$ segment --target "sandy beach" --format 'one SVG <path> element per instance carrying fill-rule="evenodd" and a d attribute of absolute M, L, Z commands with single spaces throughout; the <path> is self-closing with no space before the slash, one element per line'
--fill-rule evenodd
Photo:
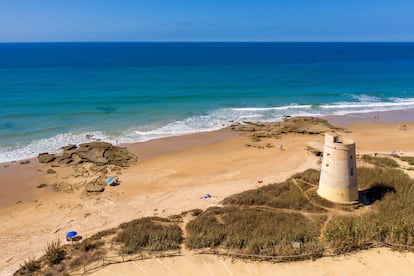
<path fill-rule="evenodd" d="M 103 193 L 86 196 L 79 190 L 68 192 L 54 192 L 49 185 L 61 180 L 74 181 L 65 168 L 56 168 L 56 173 L 46 174 L 47 167 L 34 159 L 28 164 L 13 163 L 1 164 L 0 171 L 3 180 L 0 184 L 0 217 L 2 224 L 0 231 L 0 275 L 10 275 L 28 258 L 41 256 L 46 243 L 58 239 L 63 241 L 65 232 L 75 229 L 85 238 L 99 231 L 117 226 L 121 223 L 145 216 L 159 216 L 164 217 L 195 208 L 203 209 L 216 205 L 227 196 L 265 184 L 282 181 L 294 174 L 309 168 L 318 168 L 318 158 L 306 150 L 306 143 L 310 141 L 324 142 L 322 135 L 287 134 L 280 139 L 268 138 L 261 140 L 262 144 L 271 143 L 273 147 L 247 147 L 249 138 L 229 130 L 216 131 L 162 139 L 127 145 L 128 149 L 138 157 L 138 162 L 119 174 L 120 186 L 108 186 Z M 130 270 L 131 275 L 146 274 L 152 275 L 170 273 L 173 269 L 175 275 L 206 273 L 221 275 L 273 274 L 278 272 L 288 274 L 344 275 L 357 272 L 388 274 L 411 274 L 414 256 L 410 253 L 399 253 L 384 249 L 376 249 L 349 256 L 342 256 L 332 260 L 324 259 L 308 262 L 275 265 L 269 264 L 225 260 L 214 256 L 197 256 L 191 255 L 170 259 L 150 260 L 137 264 L 125 264 L 119 267 L 110 266 L 96 275 L 111 275 L 115 270 L 125 275 Z M 349 131 L 348 135 L 356 140 L 358 153 L 379 153 L 388 154 L 394 150 L 414 157 L 414 124 L 408 119 L 413 118 L 404 111 L 398 121 L 398 111 L 380 113 L 380 120 L 373 120 L 372 115 L 362 114 L 357 120 L 355 115 L 328 118 L 333 123 L 346 126 Z M 206 193 L 213 195 L 211 199 L 200 199 Z M 403 131 L 398 128 L 404 123 L 407 130 Z M 36 188 L 40 184 L 48 184 L 46 188 Z M 284 150 L 279 150 L 278 145 L 283 145 Z M 336 269 L 340 261 L 341 271 Z"/>

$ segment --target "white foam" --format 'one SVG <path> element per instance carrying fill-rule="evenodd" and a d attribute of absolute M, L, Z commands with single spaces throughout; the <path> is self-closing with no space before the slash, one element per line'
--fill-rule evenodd
<path fill-rule="evenodd" d="M 252 108 L 254 107 L 238 108 L 231 108 L 232 110 L 237 111 L 263 111 L 280 110 L 299 109 L 305 109 L 310 108 L 313 106 L 311 105 L 304 105 L 293 104 L 289 105 L 276 107 L 258 107 Z"/>
<path fill-rule="evenodd" d="M 25 144 L 18 144 L 14 146 L 10 147 L 0 147 L 0 163 L 13 161 L 36 157 L 40 153 L 45 152 L 54 153 L 58 153 L 61 151 L 60 147 L 66 146 L 70 144 L 77 144 L 99 140 L 110 140 L 101 132 L 85 132 L 87 133 L 75 134 L 69 133 L 61 134 L 48 138 L 38 140 Z"/>

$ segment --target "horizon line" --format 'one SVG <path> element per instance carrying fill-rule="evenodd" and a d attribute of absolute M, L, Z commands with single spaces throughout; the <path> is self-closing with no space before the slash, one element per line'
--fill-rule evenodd
<path fill-rule="evenodd" d="M 34 43 L 32 44 L 39 43 L 37 44 L 46 43 L 414 43 L 414 39 L 413 41 L 242 41 L 244 40 L 236 41 L 188 41 L 132 41 L 128 41 L 117 40 L 113 41 L 0 41 L 0 44 L 5 44 Z"/>

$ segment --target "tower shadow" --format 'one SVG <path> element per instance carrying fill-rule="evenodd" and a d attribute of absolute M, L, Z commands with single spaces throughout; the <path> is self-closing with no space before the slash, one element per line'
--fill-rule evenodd
<path fill-rule="evenodd" d="M 367 189 L 360 191 L 359 192 L 359 199 L 362 204 L 366 205 L 370 205 L 381 199 L 388 193 L 395 193 L 395 189 L 392 187 L 388 186 L 384 184 L 377 184 Z"/>

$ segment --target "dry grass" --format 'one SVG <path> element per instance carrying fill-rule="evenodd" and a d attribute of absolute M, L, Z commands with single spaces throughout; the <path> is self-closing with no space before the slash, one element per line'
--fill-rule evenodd
<path fill-rule="evenodd" d="M 53 241 L 47 244 L 46 248 L 45 249 L 45 255 L 44 255 L 46 259 L 49 263 L 51 265 L 55 265 L 60 263 L 65 257 L 66 252 L 60 247 L 60 242 L 58 239 L 57 241 Z"/>
<path fill-rule="evenodd" d="M 335 252 L 340 253 L 365 248 L 371 244 L 384 242 L 389 243 L 412 246 L 414 245 L 414 214 L 412 211 L 414 208 L 414 180 L 399 170 L 378 168 L 377 169 L 361 168 L 358 172 L 358 176 L 360 185 L 370 192 L 371 199 L 378 212 L 368 214 L 361 217 L 352 216 L 346 217 L 337 217 L 331 220 L 324 231 L 323 235 L 328 247 Z"/>
<path fill-rule="evenodd" d="M 228 205 L 262 206 L 276 208 L 300 210 L 312 212 L 324 212 L 325 210 L 315 205 L 307 199 L 303 192 L 311 188 L 315 185 L 317 185 L 319 180 L 318 171 L 314 170 L 309 170 L 295 175 L 283 183 L 270 184 L 257 189 L 250 190 L 225 198 L 221 204 Z"/>
<path fill-rule="evenodd" d="M 187 224 L 186 228 L 188 235 L 186 242 L 186 246 L 191 249 L 202 248 L 221 248 L 235 250 L 243 253 L 252 254 L 275 255 L 309 254 L 317 253 L 323 251 L 323 247 L 318 240 L 320 224 L 311 221 L 298 213 L 287 213 L 275 210 L 266 210 L 255 208 L 244 209 L 240 207 L 231 206 L 233 207 L 215 208 L 209 208 L 195 219 Z M 301 248 L 292 248 L 292 242 L 301 242 Z"/>
<path fill-rule="evenodd" d="M 414 166 L 414 157 L 408 156 L 395 156 L 398 158 L 403 161 L 408 163 L 409 165 Z"/>
<path fill-rule="evenodd" d="M 122 253 L 129 254 L 135 253 L 143 250 L 148 251 L 160 251 L 178 249 L 183 239 L 183 234 L 181 228 L 176 223 L 172 223 L 169 219 L 157 218 L 154 217 L 150 218 L 144 218 L 135 220 L 121 225 L 121 230 L 115 238 L 115 241 L 123 244 Z"/>
<path fill-rule="evenodd" d="M 397 162 L 391 158 L 387 157 L 379 157 L 368 155 L 363 155 L 361 159 L 365 162 L 376 166 L 378 167 L 382 167 L 386 168 L 387 167 L 391 168 L 395 168 L 399 166 Z"/>
<path fill-rule="evenodd" d="M 41 266 L 41 262 L 38 260 L 33 259 L 35 258 L 30 258 L 21 265 L 19 270 L 13 274 L 16 275 L 31 275 L 40 270 Z"/>

